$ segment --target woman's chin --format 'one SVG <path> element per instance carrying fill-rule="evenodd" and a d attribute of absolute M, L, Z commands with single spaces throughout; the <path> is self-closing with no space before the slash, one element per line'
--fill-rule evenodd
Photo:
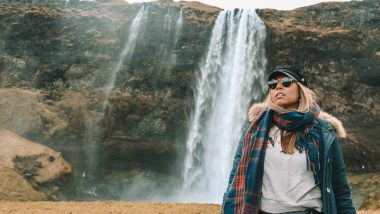
<path fill-rule="evenodd" d="M 290 105 L 288 103 L 283 101 L 284 100 L 278 100 L 276 103 L 277 105 L 283 108 L 285 108 Z"/>
<path fill-rule="evenodd" d="M 297 109 L 298 107 L 298 105 L 296 104 L 284 102 L 277 102 L 276 104 L 281 107 L 285 109 Z"/>

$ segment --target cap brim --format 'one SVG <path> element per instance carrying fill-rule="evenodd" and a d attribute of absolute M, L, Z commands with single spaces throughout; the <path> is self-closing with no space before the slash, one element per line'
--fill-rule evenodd
<path fill-rule="evenodd" d="M 296 78 L 290 74 L 284 71 L 275 71 L 271 73 L 268 78 L 268 81 L 272 79 L 277 75 L 282 74 L 296 80 Z"/>

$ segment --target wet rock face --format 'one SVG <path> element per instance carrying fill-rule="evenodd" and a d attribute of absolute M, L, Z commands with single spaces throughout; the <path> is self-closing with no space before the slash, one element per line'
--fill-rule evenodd
<path fill-rule="evenodd" d="M 128 39 L 131 24 L 141 5 L 130 5 L 126 3 L 75 2 L 71 1 L 62 5 L 46 4 L 36 1 L 31 6 L 20 4 L 5 4 L 1 5 L 0 24 L 5 31 L 0 37 L 2 53 L 0 57 L 0 61 L 3 87 L 23 87 L 43 90 L 46 96 L 43 98 L 53 102 L 61 100 L 65 92 L 70 90 L 79 92 L 88 98 L 88 110 L 98 111 L 104 101 L 102 94 L 103 87 L 107 87 L 108 80 L 112 70 L 118 62 L 119 55 Z M 213 22 L 218 10 L 191 10 L 192 5 L 183 3 L 184 10 L 183 15 L 185 20 L 176 40 L 174 41 L 176 22 L 179 18 L 180 6 L 170 1 L 164 1 L 149 5 L 147 30 L 139 36 L 131 62 L 121 67 L 116 83 L 115 89 L 110 98 L 109 115 L 116 124 L 127 124 L 137 118 L 149 121 L 154 119 L 164 126 L 173 126 L 172 118 L 166 112 L 172 108 L 181 109 L 186 113 L 190 110 L 191 106 L 186 98 L 191 95 L 190 85 L 194 80 L 194 71 L 198 61 L 206 46 Z M 167 14 L 170 18 L 170 33 L 162 29 Z M 162 56 L 165 47 L 172 54 L 168 56 Z M 185 118 L 182 112 L 179 120 L 183 122 Z M 145 124 L 134 124 L 128 127 L 143 126 Z M 165 130 L 156 133 L 167 134 Z M 147 112 L 154 115 L 147 116 Z M 203 17 L 210 19 L 206 21 Z"/>
<path fill-rule="evenodd" d="M 188 121 L 193 103 L 192 87 L 194 83 L 198 61 L 205 51 L 214 21 L 220 9 L 195 2 L 183 2 L 161 1 L 143 5 L 148 8 L 147 23 L 138 36 L 133 55 L 129 62 L 122 64 L 105 108 L 105 91 L 109 84 L 111 74 L 117 64 L 124 47 L 129 41 L 134 18 L 143 4 L 129 4 L 124 1 L 34 1 L 22 2 L 9 0 L 0 3 L 0 27 L 2 31 L 0 38 L 0 82 L 4 99 L 0 99 L 1 112 L 0 121 L 9 129 L 24 137 L 40 142 L 62 152 L 65 157 L 74 167 L 74 177 L 98 180 L 117 169 L 146 170 L 164 174 L 178 166 L 170 162 L 182 158 L 177 151 L 183 151 Z M 34 162 L 41 157 L 29 157 L 29 159 L 14 158 L 16 165 L 20 168 L 18 172 L 26 176 L 30 182 L 35 183 L 35 172 L 40 166 Z M 97 168 L 90 176 L 86 170 L 92 160 L 91 153 L 98 157 Z M 11 119 L 20 111 L 20 120 Z M 181 27 L 178 27 L 182 7 L 182 19 Z M 18 106 L 21 97 L 24 103 Z"/>
<path fill-rule="evenodd" d="M 347 130 L 348 138 L 341 143 L 345 154 L 346 163 L 349 169 L 355 171 L 379 168 L 376 158 L 380 151 L 380 146 L 376 143 L 380 136 L 380 126 L 377 120 L 380 115 L 380 99 L 378 95 L 380 74 L 380 60 L 379 53 L 380 40 L 379 1 L 356 1 L 344 3 L 322 3 L 290 11 L 260 10 L 259 14 L 266 24 L 268 33 L 267 42 L 268 72 L 274 69 L 275 65 L 294 64 L 299 66 L 307 78 L 309 83 L 319 97 L 322 108 L 340 119 Z"/>

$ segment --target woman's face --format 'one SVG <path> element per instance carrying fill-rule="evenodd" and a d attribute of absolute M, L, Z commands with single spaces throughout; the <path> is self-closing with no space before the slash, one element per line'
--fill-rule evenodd
<path fill-rule="evenodd" d="M 277 85 L 274 89 L 270 89 L 270 96 L 272 101 L 276 104 L 286 109 L 297 109 L 299 105 L 299 88 L 298 84 L 294 81 L 292 81 L 291 85 L 288 87 L 283 86 L 282 82 L 283 78 L 288 76 L 282 75 L 284 74 L 280 74 L 276 76 L 273 78 L 277 80 Z"/>

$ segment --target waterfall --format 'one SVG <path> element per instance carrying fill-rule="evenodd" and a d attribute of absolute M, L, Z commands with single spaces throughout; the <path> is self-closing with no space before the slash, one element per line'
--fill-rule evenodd
<path fill-rule="evenodd" d="M 167 72 L 171 70 L 172 66 L 175 65 L 176 61 L 176 54 L 172 51 L 176 46 L 180 38 L 183 24 L 183 9 L 181 8 L 178 15 L 177 14 L 177 19 L 175 23 L 175 27 L 172 20 L 176 16 L 170 15 L 170 8 L 168 8 L 167 12 L 164 19 L 163 32 L 164 37 L 165 37 L 164 41 L 161 46 L 161 65 L 160 70 L 162 69 L 166 70 L 166 75 L 170 75 Z M 164 64 L 167 66 L 162 66 Z"/>
<path fill-rule="evenodd" d="M 254 11 L 237 9 L 232 11 L 222 11 L 217 18 L 213 29 L 208 51 L 199 66 L 199 72 L 195 92 L 195 106 L 186 144 L 187 151 L 184 162 L 182 200 L 188 202 L 221 203 L 223 194 L 226 189 L 230 170 L 232 166 L 232 159 L 240 138 L 242 125 L 247 118 L 247 112 L 251 100 L 257 100 L 263 95 L 265 86 L 264 73 L 266 62 L 264 44 L 266 34 L 264 24 Z"/>
<path fill-rule="evenodd" d="M 176 24 L 175 31 L 174 41 L 174 45 L 176 46 L 180 37 L 181 31 L 182 31 L 183 21 L 183 8 L 181 7 L 178 17 Z"/>
<path fill-rule="evenodd" d="M 143 5 L 139 10 L 139 11 L 136 16 L 133 20 L 131 25 L 129 29 L 129 36 L 127 41 L 121 54 L 120 55 L 118 62 L 112 71 L 109 83 L 106 87 L 105 94 L 105 100 L 102 107 L 103 112 L 104 112 L 108 104 L 109 100 L 110 93 L 111 93 L 115 86 L 115 82 L 118 74 L 121 68 L 124 63 L 129 63 L 132 58 L 136 44 L 137 40 L 142 33 L 146 26 L 147 25 L 148 13 L 149 6 L 145 7 L 145 5 Z"/>
<path fill-rule="evenodd" d="M 103 103 L 101 112 L 93 112 L 92 115 L 93 119 L 86 124 L 86 131 L 84 135 L 86 143 L 86 147 L 83 154 L 81 154 L 82 161 L 85 163 L 85 168 L 81 175 L 81 179 L 76 179 L 76 183 L 78 186 L 80 194 L 83 193 L 88 194 L 86 195 L 97 197 L 96 190 L 97 187 L 94 184 L 97 178 L 96 174 L 99 167 L 100 162 L 99 157 L 98 145 L 102 137 L 98 129 L 99 124 L 104 120 L 104 113 L 107 107 L 109 101 L 108 100 L 111 93 L 115 86 L 115 82 L 118 74 L 123 64 L 130 61 L 133 55 L 134 49 L 136 45 L 136 42 L 139 36 L 143 31 L 146 25 L 147 17 L 148 7 L 142 6 L 133 21 L 130 27 L 129 32 L 129 37 L 127 42 L 124 48 L 116 65 L 113 69 L 107 84 L 105 88 L 105 99 Z M 82 184 L 83 183 L 83 179 L 87 180 L 86 185 Z"/>
<path fill-rule="evenodd" d="M 172 30 L 172 19 L 170 15 L 170 9 L 169 7 L 165 16 L 164 21 L 163 31 L 165 39 L 164 43 L 161 44 L 161 48 L 162 58 L 163 59 L 165 60 L 167 56 L 170 42 L 170 34 Z"/>
<path fill-rule="evenodd" d="M 183 8 L 181 8 L 179 13 L 175 27 L 174 42 L 174 47 L 176 47 L 181 36 L 182 29 L 183 25 Z M 176 64 L 177 56 L 175 53 L 176 52 L 172 52 L 170 57 L 170 61 L 171 65 L 175 65 Z"/>

